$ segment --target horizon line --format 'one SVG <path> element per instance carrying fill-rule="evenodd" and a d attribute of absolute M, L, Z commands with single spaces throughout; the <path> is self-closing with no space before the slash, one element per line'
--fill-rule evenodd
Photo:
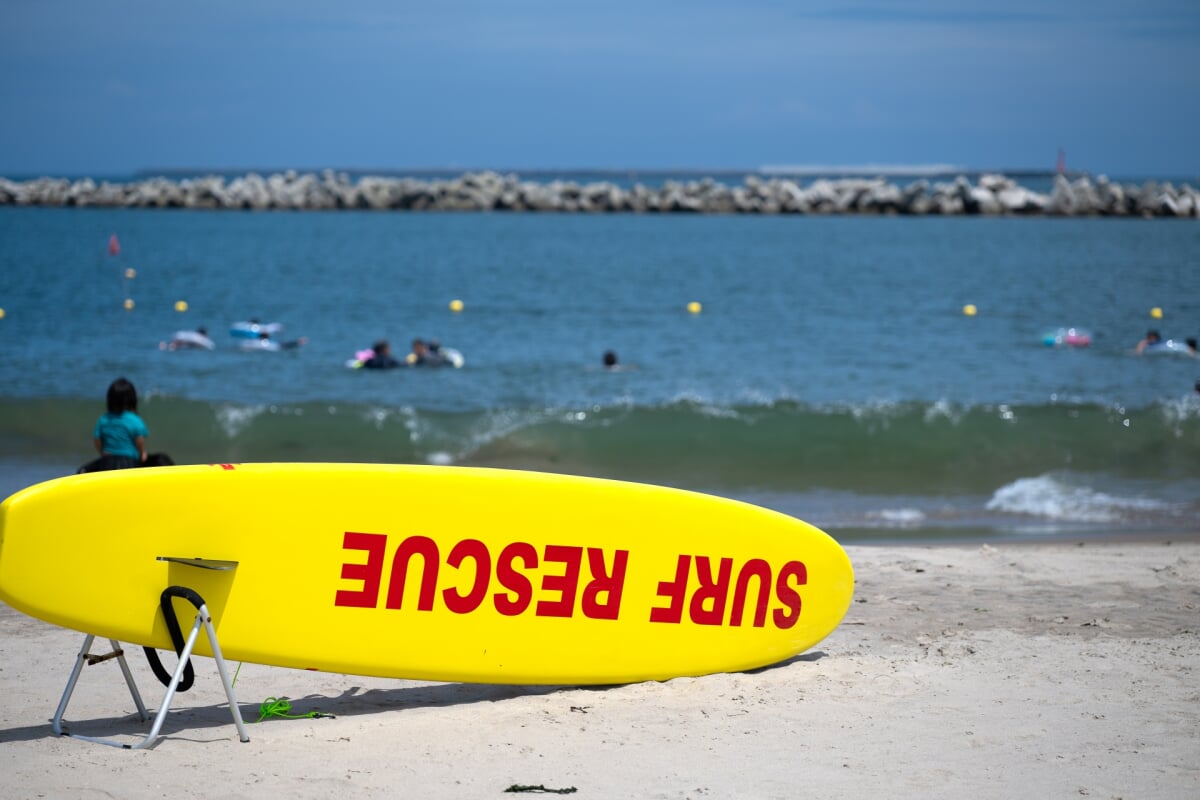
<path fill-rule="evenodd" d="M 1052 177 L 1060 172 L 1057 168 L 1012 167 L 1008 168 L 980 167 L 940 163 L 908 164 L 865 163 L 861 164 L 765 164 L 755 167 L 538 167 L 513 168 L 444 166 L 405 167 L 211 167 L 182 166 L 170 167 L 142 167 L 127 171 L 61 172 L 16 170 L 10 173 L 0 170 L 0 177 L 15 180 L 61 177 L 66 178 L 131 178 L 137 180 L 153 177 L 179 178 L 187 176 L 304 173 L 346 173 L 361 177 L 375 175 L 391 177 L 402 176 L 463 175 L 487 172 L 534 176 L 581 176 L 670 177 L 793 176 L 816 177 L 929 177 L 994 174 L 1010 177 Z M 1112 174 L 1113 179 L 1200 179 L 1182 172 Z M 1109 176 L 1106 172 L 1069 168 L 1062 173 L 1070 178 L 1085 176 Z"/>
<path fill-rule="evenodd" d="M 357 174 L 418 175 L 441 174 L 475 174 L 485 172 L 524 175 L 570 174 L 583 175 L 756 175 L 779 174 L 828 175 L 888 174 L 893 175 L 936 175 L 993 173 L 1031 175 L 1051 175 L 1057 173 L 1054 168 L 1015 167 L 1007 169 L 973 167 L 950 164 L 888 164 L 866 163 L 861 165 L 845 164 L 766 164 L 753 167 L 734 166 L 712 167 L 617 167 L 573 166 L 509 167 L 441 165 L 437 166 L 382 167 L 343 166 L 337 167 L 205 167 L 185 166 L 136 168 L 131 175 L 179 174 L 275 174 L 289 172 L 343 172 Z M 1067 170 L 1073 174 L 1083 171 Z"/>

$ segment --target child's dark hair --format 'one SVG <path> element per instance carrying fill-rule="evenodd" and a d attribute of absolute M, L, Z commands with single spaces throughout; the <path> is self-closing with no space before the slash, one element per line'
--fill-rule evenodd
<path fill-rule="evenodd" d="M 107 396 L 107 409 L 109 413 L 120 414 L 127 411 L 136 412 L 137 408 L 137 397 L 136 390 L 133 384 L 125 378 L 121 377 L 115 380 L 108 389 Z"/>

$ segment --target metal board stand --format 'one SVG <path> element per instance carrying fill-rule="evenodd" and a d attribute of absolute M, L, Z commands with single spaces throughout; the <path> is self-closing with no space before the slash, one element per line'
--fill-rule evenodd
<path fill-rule="evenodd" d="M 149 733 L 137 744 L 128 744 L 111 738 L 93 737 L 70 733 L 63 727 L 62 719 L 84 665 L 93 665 L 115 659 L 118 663 L 143 721 L 149 720 L 148 715 L 119 643 L 110 639 L 113 651 L 104 655 L 94 655 L 89 652 L 95 638 L 94 634 L 87 634 L 52 722 L 52 727 L 55 734 L 125 749 L 145 749 L 155 744 L 185 670 L 201 629 L 205 629 L 240 740 L 247 743 L 249 739 L 206 604 L 192 591 L 193 603 L 198 600 L 196 617 L 191 631 L 179 655 L 178 663 Z"/>

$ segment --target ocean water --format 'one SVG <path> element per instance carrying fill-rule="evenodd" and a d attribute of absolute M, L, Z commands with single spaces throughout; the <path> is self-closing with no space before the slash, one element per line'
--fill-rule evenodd
<path fill-rule="evenodd" d="M 231 212 L 0 208 L 0 495 L 73 470 L 93 455 L 89 434 L 111 379 L 124 374 L 137 385 L 153 451 L 168 451 L 177 462 L 346 461 L 481 465 L 556 471 L 657 483 L 749 500 L 806 519 L 845 541 L 1075 538 L 1200 533 L 1200 361 L 1180 353 L 1134 356 L 1132 348 L 1151 326 L 1178 340 L 1200 334 L 1199 224 L 1167 220 L 485 214 Z M 344 362 L 381 337 L 402 353 L 415 336 L 438 339 L 466 356 L 463 369 L 352 370 Z M 228 327 L 251 318 L 284 324 L 284 338 L 308 337 L 306 346 L 281 353 L 241 352 Z M 218 346 L 213 352 L 160 350 L 174 330 L 206 326 Z M 1049 347 L 1043 336 L 1072 325 L 1091 333 L 1089 348 Z M 616 350 L 626 369 L 603 370 L 601 353 Z M 120 255 L 106 254 L 111 234 L 119 236 Z"/>

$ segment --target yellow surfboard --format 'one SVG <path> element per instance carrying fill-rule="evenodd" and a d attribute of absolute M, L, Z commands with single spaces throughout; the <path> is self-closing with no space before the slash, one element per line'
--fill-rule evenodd
<path fill-rule="evenodd" d="M 812 647 L 836 628 L 852 601 L 853 569 L 843 549 L 827 534 L 797 519 L 741 502 L 656 486 L 530 472 L 468 468 L 345 464 L 229 464 L 124 470 L 63 477 L 24 489 L 0 504 L 0 599 L 30 616 L 97 636 L 164 649 L 172 646 L 158 598 L 169 585 L 199 592 L 208 605 L 226 659 L 378 677 L 519 684 L 607 684 L 745 670 L 779 662 Z M 195 609 L 180 601 L 177 613 L 185 628 Z M 212 655 L 202 637 L 196 652 Z"/>

